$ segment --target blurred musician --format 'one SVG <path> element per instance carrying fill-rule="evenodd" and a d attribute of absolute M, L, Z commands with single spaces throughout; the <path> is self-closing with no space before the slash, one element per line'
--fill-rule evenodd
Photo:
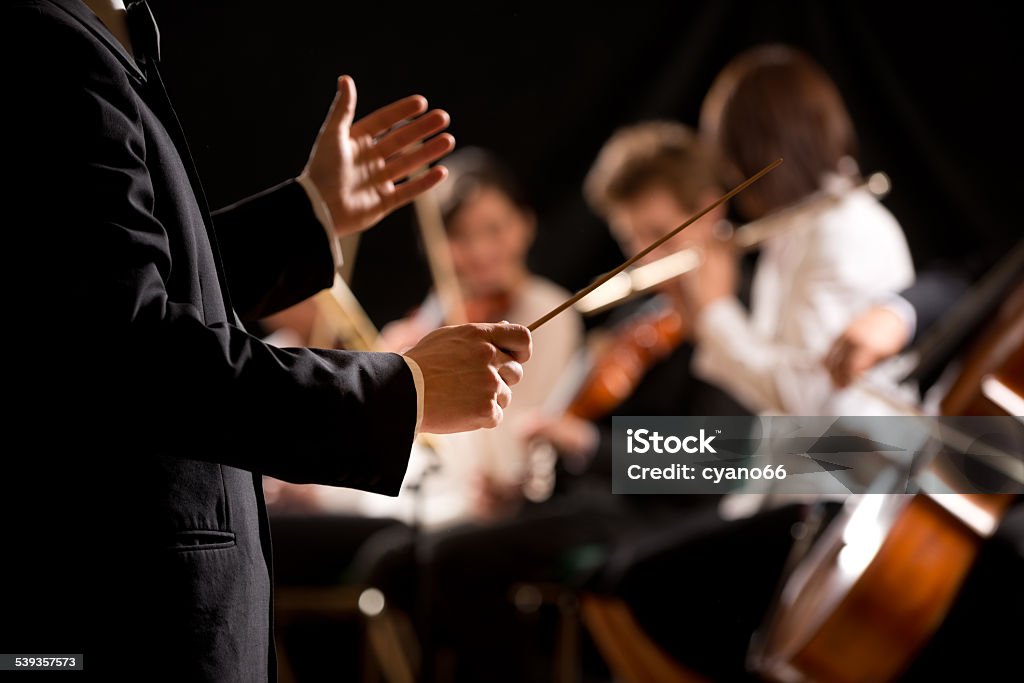
<path fill-rule="evenodd" d="M 672 230 L 722 193 L 713 152 L 689 128 L 675 122 L 647 122 L 620 129 L 605 143 L 586 178 L 584 190 L 591 209 L 606 219 L 625 255 L 633 255 Z M 641 372 L 639 379 L 617 406 L 594 425 L 569 411 L 557 417 L 538 415 L 529 423 L 525 437 L 548 439 L 577 472 L 592 458 L 591 470 L 611 471 L 611 412 L 620 415 L 745 415 L 747 411 L 723 391 L 693 376 L 690 367 L 694 349 L 688 338 L 693 314 L 678 278 L 661 284 L 657 296 L 617 323 L 607 336 L 622 339 L 624 331 L 641 344 L 648 344 L 643 335 L 657 336 L 659 328 L 672 330 L 668 338 L 649 342 L 665 346 L 662 356 Z M 689 247 L 714 243 L 713 230 L 725 217 L 725 207 L 721 207 L 653 252 L 642 262 L 647 263 Z M 618 352 L 615 341 L 608 341 L 595 363 Z"/>
<path fill-rule="evenodd" d="M 495 322 L 503 320 L 532 322 L 568 298 L 569 294 L 549 281 L 528 271 L 526 258 L 536 232 L 536 218 L 512 172 L 490 153 L 477 147 L 458 151 L 448 160 L 449 180 L 435 190 L 447 243 L 427 246 L 449 250 L 466 321 Z M 461 492 L 460 503 L 449 502 L 453 516 L 463 519 L 488 518 L 505 513 L 501 501 L 517 499 L 526 473 L 527 455 L 524 444 L 517 438 L 524 416 L 542 406 L 582 343 L 582 323 L 576 311 L 568 311 L 537 331 L 530 376 L 517 385 L 515 403 L 507 408 L 502 426 L 468 435 L 447 435 L 441 440 L 443 477 L 459 481 L 448 488 L 454 496 Z M 386 326 L 382 332 L 383 348 L 396 352 L 414 345 L 423 336 L 447 321 L 438 288 L 431 292 L 421 306 L 409 316 Z"/>
<path fill-rule="evenodd" d="M 780 45 L 755 48 L 734 59 L 719 75 L 705 99 L 701 114 L 701 133 L 718 146 L 735 177 L 747 176 L 774 158 L 783 157 L 786 163 L 737 198 L 736 206 L 747 220 L 758 219 L 796 204 L 824 190 L 846 191 L 841 200 L 801 211 L 762 248 L 753 283 L 749 313 L 734 297 L 735 261 L 727 246 L 707 243 L 704 266 L 686 278 L 686 291 L 696 312 L 695 331 L 697 346 L 694 368 L 698 375 L 724 388 L 753 411 L 813 415 L 824 412 L 834 388 L 821 361 L 833 339 L 855 316 L 879 296 L 904 289 L 914 280 L 913 266 L 903 233 L 894 217 L 866 191 L 854 191 L 845 166 L 852 166 L 856 147 L 854 128 L 837 89 L 824 71 L 804 54 Z"/>

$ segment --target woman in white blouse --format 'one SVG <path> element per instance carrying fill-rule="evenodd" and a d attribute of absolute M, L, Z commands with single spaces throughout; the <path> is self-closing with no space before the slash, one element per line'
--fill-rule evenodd
<path fill-rule="evenodd" d="M 786 228 L 764 243 L 754 276 L 749 313 L 735 298 L 736 257 L 725 243 L 707 243 L 704 265 L 683 283 L 695 311 L 695 373 L 727 391 L 754 412 L 817 415 L 826 411 L 835 390 L 822 361 L 830 343 L 861 310 L 912 283 L 915 272 L 899 222 L 874 198 L 840 173 L 840 167 L 853 165 L 856 142 L 852 123 L 836 87 L 823 70 L 807 56 L 791 48 L 773 45 L 755 48 L 732 60 L 717 78 L 703 103 L 700 132 L 720 149 L 730 185 L 781 156 L 783 165 L 737 197 L 737 208 L 746 220 L 762 219 L 825 190 L 838 190 L 842 199 L 795 212 Z"/>

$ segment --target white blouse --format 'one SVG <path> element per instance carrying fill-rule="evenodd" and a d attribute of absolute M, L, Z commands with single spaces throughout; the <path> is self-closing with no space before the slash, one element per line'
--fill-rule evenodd
<path fill-rule="evenodd" d="M 836 391 L 822 362 L 832 342 L 860 312 L 887 294 L 901 291 L 913 282 L 914 271 L 910 253 L 900 226 L 890 212 L 865 190 L 851 188 L 839 200 L 795 215 L 790 228 L 770 238 L 763 247 L 753 281 L 749 314 L 733 296 L 709 304 L 695 323 L 696 352 L 692 368 L 698 376 L 721 387 L 753 412 L 809 416 L 823 414 Z"/>

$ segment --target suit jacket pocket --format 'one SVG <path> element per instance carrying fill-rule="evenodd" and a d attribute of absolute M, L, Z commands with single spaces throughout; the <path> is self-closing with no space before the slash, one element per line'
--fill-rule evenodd
<path fill-rule="evenodd" d="M 169 547 L 170 550 L 186 552 L 204 550 L 216 550 L 230 548 L 236 546 L 236 538 L 233 532 L 203 529 L 190 529 L 180 531 L 175 534 L 172 543 Z"/>

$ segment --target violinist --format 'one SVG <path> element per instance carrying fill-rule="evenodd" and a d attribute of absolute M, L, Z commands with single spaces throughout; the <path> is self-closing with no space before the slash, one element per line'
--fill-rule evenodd
<path fill-rule="evenodd" d="M 526 259 L 536 231 L 536 218 L 515 176 L 492 154 L 480 148 L 466 148 L 452 155 L 446 163 L 450 178 L 435 190 L 446 241 L 438 246 L 449 253 L 462 310 L 466 322 L 531 321 L 568 298 L 569 293 L 527 269 Z M 542 405 L 582 343 L 582 323 L 577 313 L 571 311 L 537 332 L 530 376 L 517 386 L 515 404 L 506 410 L 502 426 L 470 435 L 447 435 L 442 438 L 442 478 L 459 481 L 448 487 L 452 492 L 448 506 L 452 520 L 489 518 L 508 513 L 518 497 L 527 466 L 525 446 L 516 438 L 523 416 Z M 398 352 L 417 343 L 428 332 L 446 323 L 448 314 L 439 284 L 412 315 L 387 325 L 382 332 L 383 349 Z"/>
<path fill-rule="evenodd" d="M 630 350 L 620 347 L 636 345 L 652 349 L 647 366 L 631 369 L 633 385 L 620 392 L 614 405 L 602 405 L 604 415 L 589 406 L 555 417 L 535 416 L 526 437 L 548 439 L 573 469 L 579 470 L 593 457 L 590 469 L 610 472 L 610 415 L 736 415 L 748 412 L 723 391 L 693 376 L 690 370 L 693 347 L 687 340 L 693 314 L 679 278 L 662 283 L 656 296 L 619 323 L 609 334 L 611 339 L 595 361 L 595 372 Z M 632 255 L 666 234 L 721 194 L 713 153 L 689 128 L 674 122 L 647 122 L 617 130 L 602 148 L 584 183 L 585 196 L 595 212 L 605 218 L 625 254 Z M 722 206 L 650 254 L 643 262 L 653 261 L 686 248 L 714 242 L 713 230 L 726 216 Z M 580 402 L 592 403 L 596 400 L 582 395 Z"/>

